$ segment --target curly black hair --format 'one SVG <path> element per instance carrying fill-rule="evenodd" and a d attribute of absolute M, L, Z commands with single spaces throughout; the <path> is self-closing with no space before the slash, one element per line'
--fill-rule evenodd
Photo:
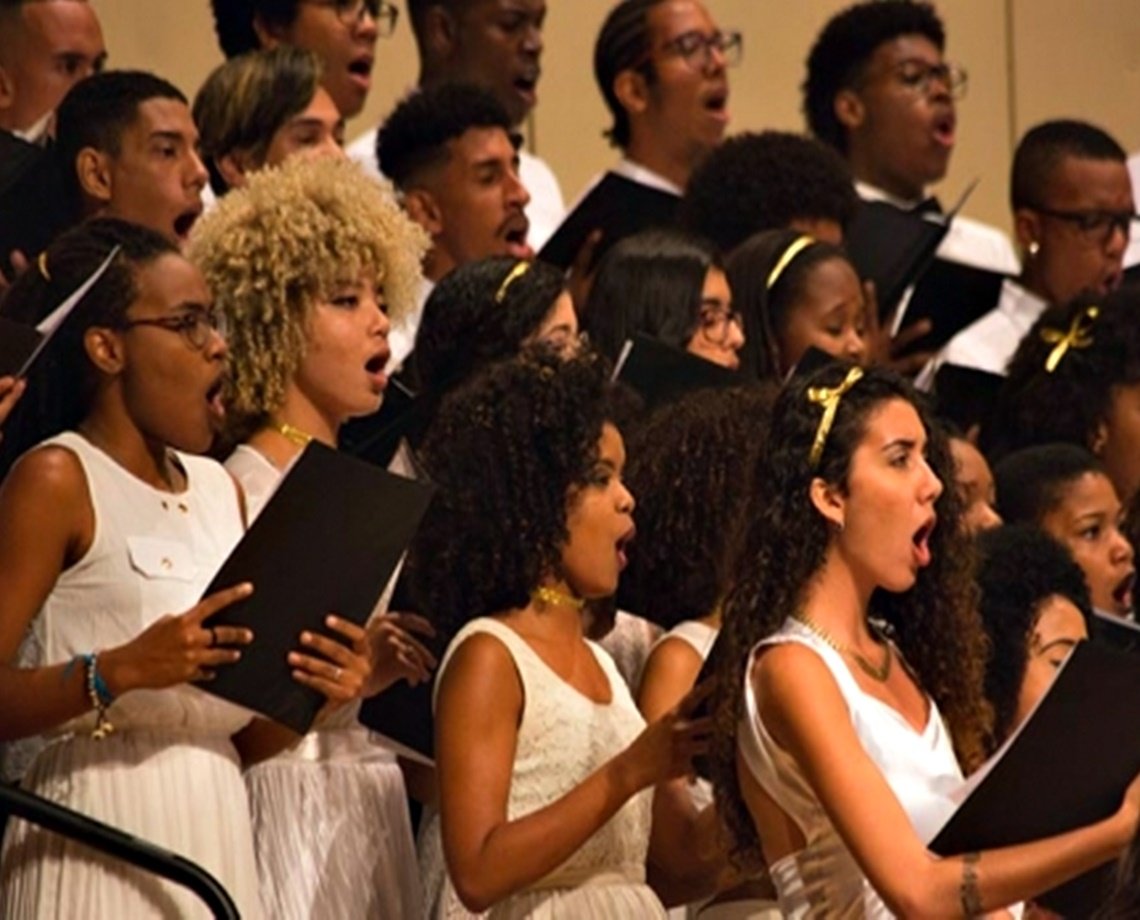
<path fill-rule="evenodd" d="M 619 605 L 669 629 L 681 621 L 706 617 L 723 599 L 727 588 L 728 562 L 740 527 L 758 457 L 763 448 L 766 429 L 776 392 L 774 386 L 701 391 L 660 409 L 630 436 L 626 484 L 639 499 L 634 515 L 639 537 L 628 547 L 629 564 L 621 577 Z"/>
<path fill-rule="evenodd" d="M 610 418 L 608 403 L 610 387 L 605 364 L 590 352 L 566 361 L 545 349 L 534 348 L 515 358 L 489 367 L 446 399 L 428 433 L 421 456 L 426 474 L 439 489 L 413 544 L 409 562 L 412 591 L 420 609 L 448 634 L 471 619 L 523 606 L 544 577 L 559 570 L 561 555 L 569 536 L 566 522 L 573 494 L 593 480 L 603 426 Z"/>
<path fill-rule="evenodd" d="M 254 26 L 255 19 L 259 18 L 266 26 L 287 27 L 296 19 L 301 0 L 211 0 L 216 35 L 221 49 L 228 59 L 261 48 L 261 43 Z"/>
<path fill-rule="evenodd" d="M 602 257 L 588 297 L 583 319 L 593 345 L 611 361 L 616 361 L 626 340 L 636 333 L 643 334 L 684 350 L 699 328 L 701 296 L 706 275 L 711 268 L 723 269 L 719 254 L 709 243 L 676 230 L 646 230 L 619 241 Z"/>
<path fill-rule="evenodd" d="M 994 726 L 991 748 L 996 749 L 1013 731 L 1018 699 L 1029 656 L 1029 641 L 1044 602 L 1054 595 L 1065 598 L 1080 610 L 1091 634 L 1092 606 L 1083 572 L 1068 550 L 1048 534 L 1029 524 L 1007 524 L 984 532 L 978 537 L 979 559 L 977 574 L 981 620 L 990 642 L 991 652 L 986 664 L 984 683 L 986 697 L 994 710 Z"/>
<path fill-rule="evenodd" d="M 806 285 L 816 267 L 833 259 L 849 260 L 843 248 L 817 240 L 805 247 L 788 262 L 773 284 L 768 283 L 772 271 L 802 234 L 794 230 L 769 230 L 752 236 L 734 250 L 727 261 L 726 270 L 735 305 L 744 317 L 745 345 L 741 353 L 741 366 L 748 373 L 762 380 L 782 381 L 791 367 L 779 348 L 795 308 L 804 301 Z"/>
<path fill-rule="evenodd" d="M 1046 310 L 1022 340 L 1010 362 L 1008 372 L 987 425 L 981 431 L 980 446 L 992 464 L 1012 450 L 1056 441 L 1092 447 L 1098 428 L 1108 420 L 1116 388 L 1140 383 L 1140 290 L 1127 285 L 1106 297 L 1083 295 L 1067 305 L 1053 305 Z M 1082 346 L 1068 347 L 1051 370 L 1046 366 L 1059 341 L 1080 317 L 1086 333 Z M 1087 309 L 1097 307 L 1096 318 L 1089 323 Z"/>
<path fill-rule="evenodd" d="M 565 289 L 563 272 L 543 262 L 530 262 L 526 271 L 502 287 L 519 262 L 511 257 L 492 257 L 463 265 L 448 273 L 433 289 L 426 303 L 416 337 L 415 348 L 408 362 L 410 381 L 419 396 L 416 417 L 406 436 L 413 447 L 418 447 L 445 396 L 485 366 L 517 355 L 528 338 L 535 334 Z"/>
<path fill-rule="evenodd" d="M 1069 487 L 1074 481 L 1088 473 L 1104 474 L 1104 466 L 1089 450 L 1074 444 L 1064 443 L 1040 444 L 1015 451 L 1006 456 L 993 467 L 993 471 L 997 500 L 995 509 L 1005 522 L 1038 524 L 1062 502 Z"/>
<path fill-rule="evenodd" d="M 56 111 L 56 150 L 64 190 L 76 220 L 83 216 L 83 195 L 76 170 L 76 160 L 80 151 L 88 147 L 117 156 L 120 151 L 122 134 L 136 119 L 140 105 L 154 98 L 171 99 L 188 105 L 186 96 L 170 82 L 149 72 L 121 70 L 96 73 L 80 81 L 71 88 Z"/>
<path fill-rule="evenodd" d="M 688 231 L 711 240 L 723 253 L 729 253 L 755 232 L 787 228 L 796 220 L 828 220 L 845 229 L 854 216 L 858 200 L 847 163 L 832 148 L 804 135 L 771 130 L 758 133 L 744 133 L 726 140 L 699 164 L 689 179 L 677 216 L 678 224 Z"/>
<path fill-rule="evenodd" d="M 613 4 L 599 32 L 594 49 L 594 73 L 597 84 L 612 118 L 612 126 L 603 132 L 613 146 L 624 149 L 630 142 L 630 124 L 628 116 L 614 89 L 615 80 L 622 71 L 638 68 L 648 82 L 653 83 L 657 77 L 649 60 L 651 51 L 652 31 L 649 21 L 650 10 L 665 0 L 624 0 Z"/>
<path fill-rule="evenodd" d="M 943 483 L 953 482 L 953 460 L 944 434 L 934 425 L 926 404 L 908 381 L 886 370 L 871 369 L 843 396 L 817 467 L 812 470 L 808 458 L 823 411 L 806 397 L 809 386 L 838 386 L 851 366 L 837 362 L 789 383 L 775 403 L 766 449 L 758 465 L 747 532 L 734 565 L 734 582 L 728 594 L 718 648 L 713 707 L 715 729 L 711 763 L 717 807 L 734 841 L 734 858 L 743 863 L 758 852 L 759 840 L 739 786 L 736 770 L 736 730 L 742 714 L 746 665 L 753 647 L 797 611 L 808 585 L 823 563 L 830 538 L 827 523 L 810 501 L 810 487 L 816 477 L 845 488 L 853 454 L 864 437 L 870 415 L 890 400 L 903 400 L 914 406 L 928 434 L 927 463 Z M 914 675 L 937 704 L 950 729 L 959 759 L 967 770 L 980 763 L 989 732 L 990 712 L 981 691 L 987 644 L 975 605 L 972 546 L 961 526 L 962 505 L 955 488 L 944 488 L 935 504 L 939 524 L 930 537 L 932 563 L 920 571 L 914 587 L 897 595 L 879 588 L 872 597 L 869 613 L 888 622 Z"/>
<path fill-rule="evenodd" d="M 803 86 L 803 109 L 809 129 L 818 139 L 843 153 L 847 150 L 846 131 L 834 114 L 834 100 L 839 92 L 858 83 L 869 60 L 880 45 L 905 35 L 921 35 L 942 51 L 945 45 L 945 30 L 932 4 L 910 0 L 865 0 L 838 13 L 824 27 L 810 51 L 807 61 L 807 74 Z"/>
<path fill-rule="evenodd" d="M 97 377 L 83 343 L 87 329 L 98 326 L 115 327 L 123 322 L 129 305 L 138 297 L 136 272 L 165 254 L 178 254 L 176 247 L 163 236 L 145 227 L 117 219 L 103 218 L 85 222 L 59 237 L 32 266 L 19 277 L 0 303 L 0 316 L 34 327 L 81 285 L 118 245 L 121 249 L 102 276 L 73 309 L 30 369 L 27 390 L 8 420 L 0 447 L 0 480 L 17 458 L 44 439 L 77 426 L 91 408 Z"/>
<path fill-rule="evenodd" d="M 1117 141 L 1099 127 L 1082 121 L 1063 119 L 1044 122 L 1033 127 L 1023 135 L 1016 148 L 1011 169 L 1010 192 L 1012 209 L 1041 207 L 1046 201 L 1055 171 L 1066 157 L 1126 163 L 1127 154 Z"/>
<path fill-rule="evenodd" d="M 398 189 L 407 190 L 418 176 L 448 161 L 448 142 L 458 139 L 472 128 L 501 128 L 517 147 L 521 139 L 514 131 L 510 116 L 499 100 L 490 91 L 468 83 L 445 83 L 415 90 L 401 101 L 381 126 L 376 138 L 376 156 L 381 171 Z"/>

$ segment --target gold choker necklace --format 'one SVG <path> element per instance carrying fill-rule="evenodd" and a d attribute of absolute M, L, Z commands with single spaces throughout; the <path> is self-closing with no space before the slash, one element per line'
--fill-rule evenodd
<path fill-rule="evenodd" d="M 302 430 L 296 427 L 283 422 L 272 423 L 272 428 L 293 444 L 303 447 L 305 447 L 313 440 L 313 436 Z"/>
<path fill-rule="evenodd" d="M 531 600 L 547 606 L 566 606 L 579 611 L 584 608 L 586 601 L 583 599 L 546 586 L 541 586 L 534 589 L 531 594 Z"/>
<path fill-rule="evenodd" d="M 839 642 L 804 613 L 796 613 L 792 617 L 841 655 L 848 655 L 865 674 L 877 682 L 882 683 L 886 682 L 891 672 L 893 657 L 892 648 L 889 641 L 882 639 L 885 650 L 885 657 L 882 665 L 877 666 L 873 664 L 861 654 L 850 647 Z"/>

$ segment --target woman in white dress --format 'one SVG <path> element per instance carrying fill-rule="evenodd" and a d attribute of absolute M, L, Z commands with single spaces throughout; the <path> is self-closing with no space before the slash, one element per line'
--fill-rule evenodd
<path fill-rule="evenodd" d="M 925 846 L 953 810 L 963 767 L 976 767 L 989 726 L 989 710 L 981 695 L 985 644 L 972 596 L 972 559 L 955 490 L 941 485 L 954 469 L 944 436 L 931 425 L 910 384 L 886 372 L 834 364 L 788 386 L 777 402 L 758 481 L 762 484 L 726 607 L 714 763 L 715 792 L 742 852 L 762 847 L 786 916 L 980 916 L 1031 897 L 1119 854 L 1134 834 L 1140 809 L 1140 781 L 1131 783 L 1117 812 L 1103 821 L 1046 840 L 949 858 L 934 859 Z"/>
<path fill-rule="evenodd" d="M 244 529 L 240 490 L 219 464 L 192 455 L 207 450 L 223 415 L 220 397 L 226 350 L 202 275 L 163 238 L 134 224 L 104 220 L 91 222 L 62 237 L 13 288 L 3 306 L 10 317 L 31 323 L 73 291 L 119 245 L 120 252 L 62 326 L 32 371 L 27 394 L 7 431 L 5 460 L 54 433 L 10 468 L 0 495 L 0 739 L 43 735 L 45 744 L 22 779 L 26 788 L 191 859 L 210 871 L 232 895 L 244 918 L 261 916 L 247 802 L 238 759 L 272 755 L 289 733 L 193 686 L 240 657 L 240 647 L 255 639 L 246 629 L 210 625 L 209 616 L 250 592 L 242 584 L 197 600 Z M 207 916 L 206 907 L 187 891 L 19 820 L 8 826 L 0 866 L 0 914 L 10 919 L 76 915 L 95 918 Z M 303 683 L 344 699 L 366 676 L 366 660 L 322 637 L 307 650 L 330 654 L 341 682 L 302 663 Z"/>
<path fill-rule="evenodd" d="M 436 752 L 443 845 L 451 880 L 468 909 L 489 911 L 490 917 L 662 917 L 664 908 L 644 880 L 651 825 L 652 786 L 691 770 L 690 758 L 704 748 L 707 722 L 686 720 L 690 701 L 646 728 L 612 660 L 584 637 L 582 611 L 585 600 L 613 593 L 632 531 L 633 500 L 621 481 L 624 453 L 620 434 L 608 419 L 606 374 L 592 353 L 566 361 L 540 350 L 490 368 L 445 402 L 428 435 L 423 454 L 425 468 L 440 489 L 414 550 L 433 565 L 415 567 L 415 586 L 425 612 L 459 630 L 447 650 L 436 685 Z"/>
<path fill-rule="evenodd" d="M 384 396 L 389 316 L 402 316 L 413 304 L 425 238 L 384 188 L 345 159 L 295 161 L 250 175 L 242 188 L 231 191 L 196 226 L 189 255 L 202 269 L 231 328 L 228 432 L 238 445 L 225 464 L 246 490 L 253 518 L 310 439 L 335 448 L 340 427 L 348 418 L 376 412 Z M 308 920 L 419 916 L 422 901 L 403 779 L 394 757 L 374 742 L 356 720 L 357 705 L 308 734 L 298 745 L 246 771 L 264 903 L 272 917 Z M 374 676 L 362 693 L 377 693 L 398 679 L 425 680 L 435 660 L 408 631 L 431 629 L 409 614 L 375 616 L 368 628 Z"/>
<path fill-rule="evenodd" d="M 628 482 L 639 500 L 635 516 L 639 537 L 630 547 L 628 569 L 622 574 L 622 601 L 669 630 L 651 647 L 636 701 L 647 721 L 661 717 L 691 691 L 718 634 L 730 552 L 749 506 L 746 499 L 764 441 L 775 392 L 772 386 L 698 392 L 657 411 L 631 438 Z M 730 887 L 710 900 L 695 901 L 673 915 L 724 920 L 778 916 L 769 879 L 763 876 Z M 677 797 L 680 808 L 688 806 L 688 819 L 674 830 L 692 843 L 691 823 L 706 808 L 712 821 L 712 791 L 707 779 L 677 780 L 656 790 L 655 818 L 666 822 L 668 797 Z M 691 860 L 699 876 L 702 862 L 719 867 L 725 860 L 721 837 L 712 851 Z"/>

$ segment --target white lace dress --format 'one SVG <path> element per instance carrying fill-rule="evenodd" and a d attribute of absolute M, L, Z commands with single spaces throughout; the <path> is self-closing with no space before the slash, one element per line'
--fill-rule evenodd
<path fill-rule="evenodd" d="M 806 841 L 804 848 L 777 861 L 770 868 L 784 915 L 790 918 L 888 918 L 893 917 L 844 844 L 796 761 L 775 743 L 762 724 L 748 666 L 745 679 L 745 707 L 738 730 L 738 748 L 751 773 L 768 794 L 799 827 Z M 798 620 L 788 619 L 777 633 L 761 641 L 753 651 L 769 645 L 790 642 L 806 645 L 818 654 L 834 678 L 850 712 L 853 726 L 864 750 L 881 771 L 921 840 L 930 841 L 954 810 L 963 779 L 948 733 L 935 702 L 930 699 L 927 723 L 921 732 L 915 730 L 898 711 L 862 691 L 839 654 Z"/>
<path fill-rule="evenodd" d="M 108 710 L 115 732 L 103 740 L 92 739 L 92 713 L 53 729 L 22 780 L 25 788 L 197 862 L 224 885 L 246 920 L 261 917 L 248 805 L 232 735 L 248 724 L 253 714 L 187 684 L 159 691 L 139 690 L 123 694 Z M 22 646 L 20 660 L 26 666 L 48 666 L 72 660 L 74 656 L 128 642 L 163 614 L 184 612 L 194 604 L 243 531 L 236 487 L 219 464 L 202 458 L 176 454 L 187 476 L 187 489 L 178 495 L 160 491 L 139 480 L 77 434 L 66 433 L 49 441 L 73 451 L 84 469 L 95 518 L 94 540 L 85 557 L 61 574 Z M 208 918 L 205 904 L 187 890 L 23 822 L 14 820 L 7 829 L 0 864 L 0 916 L 13 920 L 50 917 L 119 918 Z"/>
<path fill-rule="evenodd" d="M 454 638 L 439 668 L 440 681 L 455 650 L 472 634 L 487 633 L 502 642 L 512 656 L 522 684 L 525 702 L 519 729 L 507 807 L 508 821 L 535 812 L 563 796 L 631 743 L 645 726 L 625 684 L 609 656 L 592 642 L 590 646 L 610 682 L 612 701 L 605 705 L 593 702 L 561 679 L 521 637 L 505 624 L 489 617 L 470 621 Z M 652 790 L 645 790 L 632 798 L 561 866 L 527 889 L 494 906 L 487 915 L 493 920 L 532 918 L 538 920 L 604 920 L 632 918 L 665 918 L 665 910 L 645 881 L 645 864 L 651 826 Z"/>
<path fill-rule="evenodd" d="M 245 777 L 250 800 L 262 897 L 267 913 L 277 920 L 361 920 L 368 918 L 418 918 L 422 912 L 422 895 L 402 773 L 393 754 L 371 740 L 371 733 L 355 720 L 359 707 L 352 705 L 306 736 L 294 747 L 247 770 Z M 237 448 L 225 465 L 245 489 L 251 521 L 261 510 L 283 477 L 281 472 L 256 450 L 246 445 Z"/>

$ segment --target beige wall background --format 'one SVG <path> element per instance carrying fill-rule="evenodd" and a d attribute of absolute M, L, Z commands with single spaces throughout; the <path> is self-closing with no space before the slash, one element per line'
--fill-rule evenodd
<path fill-rule="evenodd" d="M 959 139 L 950 172 L 938 191 L 952 201 L 975 176 L 982 180 L 966 210 L 974 216 L 1008 229 L 1007 184 L 1011 153 L 1019 135 L 1035 123 L 1052 117 L 1076 117 L 1104 126 L 1130 151 L 1140 150 L 1140 0 L 944 0 L 937 5 L 948 30 L 947 56 L 968 68 L 969 91 L 959 108 Z M 609 121 L 592 76 L 592 42 L 613 0 L 549 0 L 539 104 L 529 126 L 529 144 L 555 169 L 567 198 L 573 199 L 589 179 L 616 157 L 600 134 Z M 744 61 L 732 74 L 732 132 L 770 128 L 800 131 L 799 88 L 808 47 L 825 21 L 847 3 L 842 0 L 704 0 L 719 24 L 744 32 Z M 220 59 L 207 0 L 91 0 L 103 24 L 113 67 L 142 67 L 163 74 L 191 96 Z M 379 42 L 373 90 L 366 111 L 349 126 L 350 137 L 376 125 L 417 78 L 417 61 L 403 2 L 395 35 Z"/>

